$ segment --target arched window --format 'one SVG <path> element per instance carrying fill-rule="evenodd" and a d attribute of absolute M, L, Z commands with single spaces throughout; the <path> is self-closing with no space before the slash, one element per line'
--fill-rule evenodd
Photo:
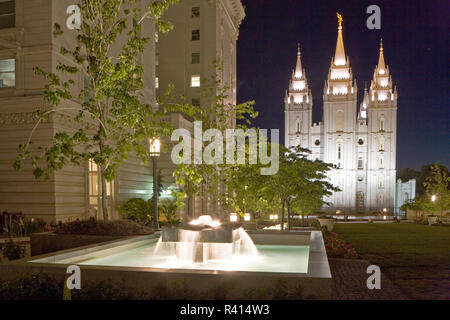
<path fill-rule="evenodd" d="M 336 131 L 338 132 L 342 132 L 344 127 L 344 115 L 343 111 L 338 111 L 336 117 Z"/>
<path fill-rule="evenodd" d="M 382 169 L 384 168 L 384 158 L 382 155 L 379 159 L 379 168 Z"/>

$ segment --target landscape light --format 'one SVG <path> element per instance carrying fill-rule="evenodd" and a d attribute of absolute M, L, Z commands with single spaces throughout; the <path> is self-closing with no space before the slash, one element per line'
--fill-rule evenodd
<path fill-rule="evenodd" d="M 244 216 L 244 221 L 248 221 L 247 222 L 251 220 L 251 216 L 250 213 L 245 213 Z"/>

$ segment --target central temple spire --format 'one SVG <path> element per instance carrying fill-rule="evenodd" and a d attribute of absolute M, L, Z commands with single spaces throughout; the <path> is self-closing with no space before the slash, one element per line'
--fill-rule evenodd
<path fill-rule="evenodd" d="M 383 46 L 383 42 L 381 38 L 380 45 L 380 49 L 378 65 L 378 69 L 384 70 L 386 68 L 385 65 L 384 53 Z"/>
<path fill-rule="evenodd" d="M 335 54 L 334 60 L 334 64 L 337 66 L 346 65 L 346 57 L 345 53 L 344 46 L 342 31 L 342 24 L 343 20 L 342 16 L 338 12 L 337 14 L 339 27 L 338 25 L 338 35 Z"/>
<path fill-rule="evenodd" d="M 300 44 L 298 44 L 297 59 L 296 67 L 295 72 L 295 77 L 297 78 L 301 78 L 302 76 L 302 68 L 301 59 Z"/>

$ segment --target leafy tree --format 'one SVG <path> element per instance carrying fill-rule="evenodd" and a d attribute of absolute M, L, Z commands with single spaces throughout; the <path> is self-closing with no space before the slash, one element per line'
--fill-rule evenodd
<path fill-rule="evenodd" d="M 424 183 L 428 196 L 430 200 L 433 195 L 437 197 L 433 203 L 433 212 L 439 211 L 442 212 L 446 210 L 450 209 L 450 191 L 449 186 L 450 182 L 450 178 L 445 170 L 437 164 L 431 166 L 431 174 L 426 178 L 426 182 Z"/>
<path fill-rule="evenodd" d="M 213 61 L 212 77 L 209 79 L 202 80 L 202 111 L 195 114 L 194 119 L 202 122 L 202 129 L 204 132 L 210 129 L 218 129 L 222 134 L 222 138 L 213 137 L 210 144 L 202 144 L 201 153 L 204 154 L 204 151 L 214 143 L 225 145 L 226 141 L 225 130 L 234 128 L 246 130 L 257 114 L 254 110 L 254 102 L 251 101 L 235 105 L 231 100 L 229 94 L 230 90 L 230 86 L 222 80 L 221 76 L 223 68 L 222 64 L 219 60 Z M 203 198 L 211 197 L 223 200 L 223 191 L 226 180 L 226 174 L 233 171 L 237 165 L 233 164 L 227 164 L 225 160 L 222 164 L 209 164 L 204 161 L 200 164 L 194 164 L 194 154 L 192 154 L 190 163 L 180 164 L 174 172 L 174 176 L 179 187 L 177 194 L 177 198 L 180 204 L 181 200 L 189 196 L 199 195 Z M 213 157 L 216 152 L 212 152 Z"/>
<path fill-rule="evenodd" d="M 31 159 L 33 173 L 36 178 L 50 179 L 52 174 L 69 164 L 80 165 L 91 158 L 98 165 L 101 176 L 103 218 L 108 220 L 106 182 L 114 179 L 120 166 L 132 151 L 146 164 L 148 157 L 147 140 L 152 137 L 161 137 L 170 133 L 171 127 L 161 119 L 169 111 L 180 110 L 189 114 L 189 107 L 173 104 L 162 106 L 158 110 L 145 102 L 143 77 L 144 69 L 140 58 L 150 41 L 147 37 L 142 36 L 142 24 L 146 21 L 154 23 L 160 32 L 165 33 L 171 31 L 172 25 L 161 18 L 166 9 L 177 0 L 164 0 L 152 1 L 141 11 L 138 0 L 80 0 L 79 4 L 82 18 L 81 28 L 74 30 L 74 48 L 61 47 L 60 53 L 68 58 L 67 62 L 58 62 L 55 73 L 45 71 L 39 67 L 33 68 L 36 74 L 45 78 L 49 82 L 45 85 L 44 98 L 50 108 L 37 111 L 38 121 L 31 133 L 28 141 L 20 146 L 20 152 L 14 163 L 14 168 L 21 171 L 23 160 Z M 39 152 L 29 151 L 34 133 L 39 124 L 55 113 L 70 113 L 77 128 L 74 132 L 62 131 L 55 134 L 50 145 L 44 148 L 39 148 Z M 73 79 L 88 79 L 87 88 L 79 89 Z M 59 24 L 54 25 L 54 36 L 58 37 L 64 33 Z M 74 100 L 80 103 L 74 104 Z"/>

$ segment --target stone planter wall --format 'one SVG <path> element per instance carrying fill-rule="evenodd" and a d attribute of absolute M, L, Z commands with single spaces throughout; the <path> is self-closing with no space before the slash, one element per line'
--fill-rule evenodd
<path fill-rule="evenodd" d="M 58 251 L 63 250 L 70 249 L 83 246 L 124 238 L 123 236 L 106 236 L 84 235 L 66 235 L 56 234 L 52 232 L 48 232 L 44 233 L 40 233 L 31 235 L 30 239 L 31 251 L 31 256 L 34 256 Z"/>

